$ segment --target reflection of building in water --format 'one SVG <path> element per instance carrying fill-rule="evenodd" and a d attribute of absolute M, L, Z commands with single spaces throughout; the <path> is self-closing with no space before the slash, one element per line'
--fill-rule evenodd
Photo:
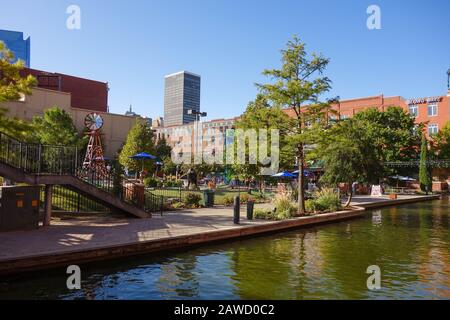
<path fill-rule="evenodd" d="M 448 240 L 449 217 L 447 212 L 442 212 L 442 208 L 433 207 L 433 215 L 425 211 L 419 212 L 420 216 L 419 237 L 423 250 L 418 252 L 417 256 L 418 262 L 417 274 L 419 279 L 418 282 L 422 284 L 423 289 L 432 293 L 432 295 L 441 299 L 450 299 L 450 265 L 450 253 L 447 244 Z M 449 210 L 446 206 L 444 209 Z"/>
<path fill-rule="evenodd" d="M 380 210 L 376 210 L 372 211 L 372 224 L 375 226 L 381 226 L 382 224 L 382 211 Z"/>

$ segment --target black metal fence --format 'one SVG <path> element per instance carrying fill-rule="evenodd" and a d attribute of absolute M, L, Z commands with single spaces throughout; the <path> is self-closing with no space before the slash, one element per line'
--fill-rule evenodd
<path fill-rule="evenodd" d="M 123 201 L 142 209 L 149 211 L 158 211 L 162 209 L 164 197 L 149 193 L 148 194 L 139 186 L 131 180 L 124 179 L 119 172 L 110 171 L 106 172 L 102 172 L 90 169 L 82 168 L 84 155 L 79 153 L 77 147 L 54 146 L 50 146 L 32 143 L 22 142 L 4 133 L 0 132 L 0 161 L 28 173 L 35 174 L 44 174 L 71 175 L 99 189 L 112 194 L 118 197 Z M 69 212 L 73 210 L 72 198 L 75 197 L 71 194 L 60 203 L 62 208 L 70 208 Z"/>
<path fill-rule="evenodd" d="M 147 191 L 148 192 L 156 196 L 160 196 L 164 198 L 164 203 L 185 202 L 186 198 L 188 194 L 193 193 L 197 194 L 201 196 L 203 202 L 204 193 L 203 191 L 195 190 L 189 190 L 181 188 L 148 188 Z"/>
<path fill-rule="evenodd" d="M 38 174 L 46 174 L 73 175 L 78 167 L 82 164 L 83 159 L 83 155 L 79 153 L 77 147 L 53 146 L 21 142 L 1 132 L 0 133 L 0 161 L 14 167 L 19 168 L 29 173 Z"/>
<path fill-rule="evenodd" d="M 111 212 L 109 208 L 89 198 L 84 196 L 79 193 L 66 188 L 62 186 L 55 185 L 53 188 L 52 206 L 53 210 L 66 212 L 73 213 L 86 213 L 99 212 L 104 213 Z M 44 210 L 45 188 L 46 187 L 42 187 L 40 195 L 41 205 L 41 210 Z"/>

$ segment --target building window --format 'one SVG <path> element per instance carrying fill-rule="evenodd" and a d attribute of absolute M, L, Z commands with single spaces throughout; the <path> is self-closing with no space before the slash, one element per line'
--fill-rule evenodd
<path fill-rule="evenodd" d="M 432 124 L 428 125 L 428 131 L 429 135 L 434 135 L 438 133 L 438 125 L 436 124 Z"/>
<path fill-rule="evenodd" d="M 413 117 L 417 117 L 418 115 L 418 106 L 416 105 L 409 105 L 409 112 Z"/>
<path fill-rule="evenodd" d="M 349 116 L 347 115 L 341 115 L 341 119 L 344 120 L 349 118 Z"/>
<path fill-rule="evenodd" d="M 438 114 L 438 107 L 436 103 L 432 103 L 428 105 L 428 116 L 437 116 Z"/>

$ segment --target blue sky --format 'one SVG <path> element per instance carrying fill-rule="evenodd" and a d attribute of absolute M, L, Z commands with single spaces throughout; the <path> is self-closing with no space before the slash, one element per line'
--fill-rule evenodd
<path fill-rule="evenodd" d="M 70 74 L 110 82 L 109 104 L 111 112 L 124 113 L 131 102 L 137 113 L 153 117 L 163 114 L 164 75 L 183 70 L 202 75 L 202 110 L 209 112 L 209 118 L 231 117 L 241 114 L 247 104 L 258 93 L 253 83 L 266 81 L 261 75 L 262 69 L 280 66 L 279 51 L 295 33 L 306 42 L 308 50 L 320 53 L 332 59 L 326 73 L 333 82 L 333 89 L 328 96 L 351 98 L 381 94 L 403 96 L 407 98 L 440 95 L 446 93 L 446 71 L 450 66 L 450 2 L 446 0 L 413 1 L 391 0 L 294 1 L 242 0 L 188 0 L 182 1 L 130 0 L 126 1 L 88 0 L 26 0 L 2 1 L 0 15 L 0 29 L 22 31 L 32 39 L 31 64 L 33 68 Z M 370 30 L 366 27 L 367 7 L 373 3 L 381 7 L 382 30 Z M 67 30 L 66 25 L 66 9 L 71 3 L 81 7 L 81 30 Z"/>

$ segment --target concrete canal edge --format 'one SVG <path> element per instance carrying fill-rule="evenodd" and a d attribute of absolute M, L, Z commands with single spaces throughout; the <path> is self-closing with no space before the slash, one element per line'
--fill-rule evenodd
<path fill-rule="evenodd" d="M 37 256 L 30 256 L 0 261 L 0 275 L 8 275 L 67 266 L 71 264 L 81 264 L 92 262 L 165 251 L 229 240 L 236 240 L 247 237 L 290 230 L 298 228 L 315 226 L 320 224 L 338 222 L 361 217 L 369 210 L 389 206 L 440 199 L 440 196 L 426 196 L 414 198 L 393 200 L 367 204 L 350 210 L 297 218 L 283 221 L 275 221 L 254 225 L 247 225 L 186 235 L 172 237 L 104 247 L 99 247 L 82 250 L 68 251 Z"/>

